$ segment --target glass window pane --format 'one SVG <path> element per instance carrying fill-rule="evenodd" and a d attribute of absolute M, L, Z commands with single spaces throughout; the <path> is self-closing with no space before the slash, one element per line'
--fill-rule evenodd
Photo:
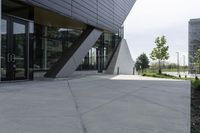
<path fill-rule="evenodd" d="M 75 29 L 71 29 L 59 27 L 50 27 L 36 24 L 35 26 L 35 30 L 36 36 L 34 48 L 34 69 L 37 70 L 44 70 L 48 69 L 62 56 L 63 52 L 66 52 L 78 38 L 81 35 L 82 31 L 82 30 Z"/>
<path fill-rule="evenodd" d="M 47 68 L 49 68 L 61 57 L 62 53 L 62 41 L 58 40 L 48 39 L 47 44 Z"/>
<path fill-rule="evenodd" d="M 24 74 L 26 74 L 25 69 L 26 65 L 25 67 L 25 52 L 24 54 L 25 49 L 24 48 L 26 44 L 26 37 L 25 26 L 24 24 L 16 23 L 14 21 L 13 26 L 13 40 L 15 55 L 15 76 L 16 78 L 21 77 L 19 78 L 27 76 Z"/>
<path fill-rule="evenodd" d="M 7 21 L 5 19 L 1 19 L 1 78 L 6 78 L 6 55 L 7 41 Z"/>

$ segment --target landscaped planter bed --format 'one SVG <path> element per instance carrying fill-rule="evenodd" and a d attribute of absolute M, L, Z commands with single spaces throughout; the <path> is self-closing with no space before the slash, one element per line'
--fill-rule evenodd
<path fill-rule="evenodd" d="M 200 88 L 193 88 L 192 86 L 192 90 L 191 105 L 191 133 L 200 133 Z"/>

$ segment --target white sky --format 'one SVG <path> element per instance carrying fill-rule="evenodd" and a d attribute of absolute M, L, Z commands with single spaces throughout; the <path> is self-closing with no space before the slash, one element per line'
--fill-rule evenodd
<path fill-rule="evenodd" d="M 180 52 L 180 61 L 182 62 L 183 55 L 185 55 L 187 61 L 188 55 L 187 53 L 188 49 L 188 23 L 189 19 L 196 18 L 200 18 L 200 0 L 137 0 L 134 6 L 126 20 L 124 24 L 125 28 L 125 38 L 127 41 L 134 61 L 141 53 L 145 52 L 149 56 L 152 50 L 155 46 L 154 41 L 157 36 L 165 35 L 167 39 L 167 45 L 169 45 L 169 49 L 170 57 L 168 61 L 176 63 L 177 58 L 176 55 L 176 51 Z"/>

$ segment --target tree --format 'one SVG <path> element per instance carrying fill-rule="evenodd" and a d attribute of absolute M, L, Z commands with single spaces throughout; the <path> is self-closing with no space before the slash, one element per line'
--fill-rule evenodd
<path fill-rule="evenodd" d="M 144 69 L 149 68 L 149 60 L 145 53 L 142 53 L 136 60 L 135 66 L 137 71 L 142 70 L 142 73 Z"/>
<path fill-rule="evenodd" d="M 165 37 L 166 36 L 161 36 L 163 37 L 157 37 L 155 40 L 156 47 L 153 49 L 150 55 L 150 58 L 153 60 L 158 60 L 159 64 L 159 74 L 163 73 L 162 72 L 161 67 L 161 61 L 167 60 L 169 58 L 169 54 L 168 51 L 169 47 L 167 46 L 166 45 L 167 41 Z"/>
<path fill-rule="evenodd" d="M 196 67 L 198 67 L 199 68 L 198 72 L 199 70 L 199 74 L 200 72 L 200 49 L 197 49 L 196 53 L 194 55 L 194 59 L 193 60 L 196 65 Z"/>

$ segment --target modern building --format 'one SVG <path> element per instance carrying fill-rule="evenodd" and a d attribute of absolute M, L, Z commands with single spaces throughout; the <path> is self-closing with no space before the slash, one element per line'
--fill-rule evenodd
<path fill-rule="evenodd" d="M 1 0 L 1 36 L 0 53 L 1 57 L 0 62 L 1 69 L 0 76 L 1 81 L 20 80 L 31 80 L 38 76 L 50 77 L 53 78 L 70 76 L 75 71 L 86 71 L 93 70 L 100 73 L 106 73 L 117 74 L 115 73 L 131 74 L 133 69 L 133 62 L 126 42 L 123 38 L 124 30 L 123 23 L 134 4 L 136 0 Z"/>
<path fill-rule="evenodd" d="M 189 59 L 189 72 L 192 73 L 196 73 L 196 70 L 199 70 L 195 65 L 193 61 L 194 54 L 196 53 L 197 49 L 200 49 L 200 19 L 191 19 L 189 22 L 189 46 L 188 50 L 190 51 L 188 51 L 189 57 L 188 55 Z"/>

